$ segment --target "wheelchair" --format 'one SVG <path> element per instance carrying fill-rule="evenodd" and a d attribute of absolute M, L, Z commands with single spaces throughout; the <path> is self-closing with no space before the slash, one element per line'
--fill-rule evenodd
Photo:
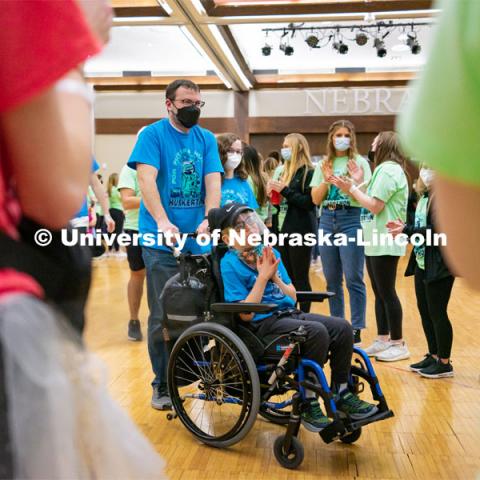
<path fill-rule="evenodd" d="M 168 421 L 178 418 L 191 434 L 204 444 L 219 448 L 229 447 L 239 442 L 249 433 L 258 415 L 273 423 L 287 427 L 273 444 L 274 457 L 284 468 L 295 469 L 303 462 L 304 450 L 298 437 L 301 421 L 301 414 L 307 389 L 316 393 L 332 423 L 318 433 L 326 444 L 338 440 L 348 445 L 360 439 L 363 426 L 394 416 L 388 406 L 371 362 L 363 350 L 355 347 L 348 385 L 351 393 L 360 394 L 368 383 L 378 410 L 373 416 L 356 421 L 336 408 L 334 397 L 321 365 L 301 357 L 301 346 L 306 337 L 303 327 L 287 334 L 258 338 L 248 325 L 237 318 L 240 313 L 265 313 L 273 310 L 276 305 L 249 303 L 223 303 L 223 287 L 220 272 L 220 261 L 227 248 L 223 246 L 216 246 L 209 255 L 180 254 L 177 258 L 181 269 L 175 280 L 178 287 L 190 288 L 199 279 L 206 286 L 200 293 L 205 299 L 204 305 L 197 304 L 195 312 L 188 311 L 187 301 L 180 296 L 171 298 L 170 307 L 164 305 L 164 339 L 169 345 L 168 384 L 173 410 L 167 414 Z M 334 294 L 329 292 L 297 292 L 297 302 L 322 302 Z M 175 340 L 171 334 L 173 324 L 183 330 Z"/>

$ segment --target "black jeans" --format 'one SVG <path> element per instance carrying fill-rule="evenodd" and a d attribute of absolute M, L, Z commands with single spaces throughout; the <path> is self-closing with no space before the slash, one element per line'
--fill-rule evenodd
<path fill-rule="evenodd" d="M 279 247 L 279 249 L 283 263 L 297 291 L 312 291 L 309 279 L 309 273 L 311 258 L 312 247 L 298 246 L 292 246 L 287 245 Z M 304 312 L 309 312 L 310 310 L 311 302 L 302 302 L 300 305 L 300 309 Z"/>
<path fill-rule="evenodd" d="M 1 343 L 0 344 L 0 479 L 10 479 L 14 477 L 13 466 L 13 459 L 10 438 L 10 429 L 8 419 L 8 402 L 6 390 L 6 382 L 2 348 Z"/>
<path fill-rule="evenodd" d="M 402 339 L 402 307 L 395 288 L 397 268 L 399 259 L 399 256 L 366 256 L 366 263 L 367 269 L 375 296 L 375 311 L 378 335 L 390 335 L 391 340 L 398 340 Z"/>
<path fill-rule="evenodd" d="M 110 208 L 110 214 L 112 218 L 115 222 L 115 228 L 114 232 L 116 235 L 114 242 L 113 242 L 110 250 L 119 251 L 120 247 L 117 240 L 118 235 L 123 232 L 123 228 L 125 217 L 124 213 L 122 210 L 114 208 Z"/>
<path fill-rule="evenodd" d="M 431 282 L 425 283 L 425 271 L 417 266 L 415 270 L 415 289 L 418 309 L 421 317 L 424 331 L 427 341 L 429 353 L 444 359 L 450 358 L 453 339 L 453 332 L 451 323 L 448 316 L 447 309 L 454 281 L 454 277 L 450 276 Z"/>
<path fill-rule="evenodd" d="M 300 326 L 304 326 L 307 332 L 307 341 L 301 345 L 302 356 L 316 362 L 321 366 L 326 363 L 329 351 L 332 382 L 337 385 L 348 381 L 353 350 L 353 334 L 351 325 L 344 319 L 316 314 L 309 314 L 301 312 L 292 312 L 284 316 L 279 317 L 275 315 L 262 320 L 252 326 L 257 336 L 262 337 L 272 334 L 282 334 L 292 332 Z"/>

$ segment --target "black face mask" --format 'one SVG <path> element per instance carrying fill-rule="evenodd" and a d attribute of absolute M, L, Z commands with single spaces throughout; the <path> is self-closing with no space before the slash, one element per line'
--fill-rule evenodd
<path fill-rule="evenodd" d="M 369 150 L 368 154 L 368 158 L 370 162 L 374 163 L 375 161 L 375 152 L 371 150 Z"/>
<path fill-rule="evenodd" d="M 186 128 L 191 128 L 197 124 L 201 112 L 199 108 L 193 105 L 177 109 L 176 117 L 179 122 Z"/>

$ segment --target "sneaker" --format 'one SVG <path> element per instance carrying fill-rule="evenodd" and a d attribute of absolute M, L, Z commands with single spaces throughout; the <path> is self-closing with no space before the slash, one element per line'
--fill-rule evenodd
<path fill-rule="evenodd" d="M 354 346 L 360 346 L 361 344 L 361 329 L 353 329 L 353 338 Z"/>
<path fill-rule="evenodd" d="M 433 364 L 423 369 L 418 372 L 421 376 L 428 378 L 442 378 L 453 377 L 454 373 L 453 368 L 450 362 L 445 364 L 439 360 Z"/>
<path fill-rule="evenodd" d="M 410 353 L 405 342 L 400 343 L 391 344 L 389 348 L 375 356 L 375 359 L 378 361 L 392 362 L 407 359 L 410 357 Z"/>
<path fill-rule="evenodd" d="M 305 409 L 301 414 L 301 422 L 304 427 L 308 430 L 312 432 L 320 432 L 324 428 L 328 426 L 331 422 L 329 418 L 325 416 L 321 409 L 318 401 L 314 399 L 312 400 L 307 400 L 307 405 Z"/>
<path fill-rule="evenodd" d="M 354 394 L 347 390 L 337 396 L 336 404 L 337 408 L 344 413 L 354 420 L 358 420 L 366 418 L 376 413 L 378 410 L 377 406 L 364 401 Z"/>
<path fill-rule="evenodd" d="M 141 325 L 139 320 L 130 320 L 128 326 L 128 340 L 133 341 L 140 341 L 144 338 L 143 337 L 141 330 Z"/>
<path fill-rule="evenodd" d="M 377 339 L 373 342 L 373 344 L 368 347 L 364 350 L 366 354 L 370 357 L 375 356 L 380 353 L 388 349 L 391 345 L 392 344 L 388 341 L 384 341 Z"/>
<path fill-rule="evenodd" d="M 169 395 L 163 391 L 161 391 L 159 387 L 154 387 L 152 395 L 151 404 L 152 408 L 159 410 L 167 410 L 171 409 L 171 399 Z"/>
<path fill-rule="evenodd" d="M 416 363 L 410 365 L 409 367 L 411 371 L 418 372 L 421 370 L 426 368 L 435 363 L 436 363 L 436 359 L 430 354 L 429 353 L 424 356 L 424 359 Z"/>

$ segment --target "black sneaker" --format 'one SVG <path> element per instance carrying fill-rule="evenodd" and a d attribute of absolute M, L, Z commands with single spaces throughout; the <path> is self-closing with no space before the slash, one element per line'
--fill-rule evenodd
<path fill-rule="evenodd" d="M 349 391 L 345 389 L 338 397 L 336 401 L 336 405 L 338 409 L 348 415 L 355 420 L 359 420 L 370 416 L 376 413 L 378 410 L 377 406 L 364 401 Z"/>
<path fill-rule="evenodd" d="M 423 369 L 418 372 L 423 377 L 436 379 L 437 378 L 442 378 L 453 377 L 454 373 L 453 368 L 450 362 L 446 364 L 438 360 L 433 364 Z"/>
<path fill-rule="evenodd" d="M 361 345 L 361 329 L 353 329 L 353 340 L 354 346 L 357 346 Z"/>
<path fill-rule="evenodd" d="M 157 386 L 153 388 L 151 403 L 152 408 L 159 410 L 170 410 L 172 407 L 171 403 L 171 399 L 168 393 L 160 389 L 161 388 Z"/>
<path fill-rule="evenodd" d="M 142 336 L 140 321 L 138 320 L 130 320 L 128 326 L 128 340 L 133 341 L 141 341 L 143 338 L 143 334 Z"/>
<path fill-rule="evenodd" d="M 436 363 L 436 359 L 430 354 L 429 353 L 424 356 L 424 359 L 416 363 L 412 364 L 409 366 L 410 370 L 418 373 L 419 371 L 428 367 L 435 363 Z"/>
<path fill-rule="evenodd" d="M 331 422 L 329 418 L 325 416 L 321 409 L 318 400 L 312 399 L 307 401 L 307 406 L 306 404 L 305 409 L 301 414 L 301 422 L 304 427 L 309 431 L 318 433 L 324 428 L 328 426 Z"/>

